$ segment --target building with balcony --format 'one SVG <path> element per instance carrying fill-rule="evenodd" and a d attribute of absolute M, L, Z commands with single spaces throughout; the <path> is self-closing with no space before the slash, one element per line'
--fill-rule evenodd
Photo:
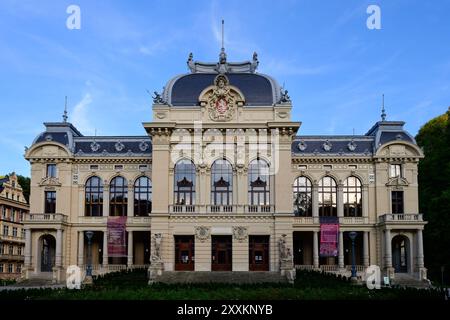
<path fill-rule="evenodd" d="M 16 279 L 21 276 L 24 260 L 24 248 L 25 244 L 23 222 L 29 211 L 29 206 L 23 194 L 23 190 L 19 183 L 15 172 L 0 178 L 0 279 Z"/>
<path fill-rule="evenodd" d="M 257 72 L 258 58 L 256 53 L 251 61 L 235 63 L 228 62 L 223 48 L 218 63 L 195 62 L 191 53 L 187 62 L 190 72 L 170 78 L 161 93 L 154 93 L 152 122 L 143 122 L 143 136 L 85 136 L 63 117 L 63 121 L 44 123 L 45 129 L 27 150 L 25 156 L 31 165 L 31 213 L 26 220 L 25 268 L 27 277 L 52 277 L 56 281 L 63 281 L 68 265 L 85 266 L 89 259 L 95 274 L 128 268 L 153 266 L 163 272 L 186 271 L 259 271 L 280 272 L 291 269 L 321 269 L 330 272 L 349 273 L 353 248 L 349 233 L 356 232 L 354 250 L 357 268 L 361 274 L 368 265 L 378 265 L 385 274 L 393 278 L 402 273 L 421 279 L 426 279 L 422 238 L 425 222 L 418 208 L 417 164 L 424 155 L 401 121 L 386 121 L 385 114 L 363 135 L 331 135 L 311 136 L 301 135 L 300 123 L 291 119 L 293 104 L 286 91 L 272 77 Z M 324 232 L 327 225 L 334 226 L 333 232 Z"/>

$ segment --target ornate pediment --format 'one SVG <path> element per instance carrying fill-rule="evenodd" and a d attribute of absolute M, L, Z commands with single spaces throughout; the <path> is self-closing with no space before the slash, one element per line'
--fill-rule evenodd
<path fill-rule="evenodd" d="M 39 186 L 61 186 L 61 183 L 60 183 L 58 178 L 54 177 L 45 177 L 43 178 L 42 178 L 39 184 Z"/>
<path fill-rule="evenodd" d="M 230 85 L 227 77 L 223 74 L 219 74 L 214 80 L 214 85 L 208 87 L 200 94 L 199 99 L 201 107 L 206 107 L 208 113 L 211 120 L 216 121 L 228 121 L 232 120 L 236 112 L 238 106 L 242 106 L 245 100 L 243 95 L 238 88 Z"/>
<path fill-rule="evenodd" d="M 393 177 L 395 178 L 390 178 L 388 182 L 387 181 L 386 186 L 394 187 L 398 187 L 409 186 L 409 183 L 405 178 L 401 177 Z"/>

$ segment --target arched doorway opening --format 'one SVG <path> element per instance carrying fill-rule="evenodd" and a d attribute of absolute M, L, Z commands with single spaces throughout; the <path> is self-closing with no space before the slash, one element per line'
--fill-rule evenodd
<path fill-rule="evenodd" d="M 40 271 L 43 272 L 52 272 L 55 265 L 55 254 L 56 242 L 55 238 L 51 235 L 46 234 L 48 235 L 43 235 L 40 239 Z"/>
<path fill-rule="evenodd" d="M 409 240 L 406 236 L 402 235 L 396 235 L 392 240 L 392 259 L 393 267 L 396 273 L 407 273 L 409 269 L 409 250 L 410 246 L 409 244 Z"/>

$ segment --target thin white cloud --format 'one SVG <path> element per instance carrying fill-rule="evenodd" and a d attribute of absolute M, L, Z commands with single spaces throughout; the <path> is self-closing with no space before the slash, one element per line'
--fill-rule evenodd
<path fill-rule="evenodd" d="M 71 115 L 71 122 L 82 132 L 86 134 L 94 134 L 94 129 L 90 122 L 89 113 L 88 108 L 92 101 L 91 93 L 86 93 L 83 97 L 75 106 Z"/>

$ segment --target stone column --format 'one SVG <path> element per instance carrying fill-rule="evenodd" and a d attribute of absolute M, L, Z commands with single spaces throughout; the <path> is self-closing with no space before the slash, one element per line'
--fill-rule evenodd
<path fill-rule="evenodd" d="M 110 198 L 109 185 L 104 184 L 103 191 L 103 216 L 109 216 L 109 210 Z"/>
<path fill-rule="evenodd" d="M 363 185 L 362 188 L 362 215 L 364 219 L 364 223 L 368 223 L 369 213 L 369 198 L 368 185 Z"/>
<path fill-rule="evenodd" d="M 313 231 L 313 262 L 314 268 L 319 268 L 319 250 L 318 243 L 319 239 L 318 235 L 318 231 Z"/>
<path fill-rule="evenodd" d="M 62 243 L 63 239 L 62 234 L 62 229 L 57 229 L 56 244 L 55 267 L 61 267 L 62 265 Z"/>
<path fill-rule="evenodd" d="M 129 267 L 133 265 L 133 231 L 128 231 L 128 251 L 127 262 L 127 266 Z"/>
<path fill-rule="evenodd" d="M 419 229 L 416 234 L 417 242 L 417 267 L 419 268 L 423 268 L 424 266 L 424 261 L 423 242 L 423 233 L 421 229 Z"/>
<path fill-rule="evenodd" d="M 363 234 L 363 263 L 366 268 L 370 265 L 369 256 L 369 233 L 368 231 L 364 231 Z"/>
<path fill-rule="evenodd" d="M 31 249 L 32 244 L 31 233 L 31 229 L 26 229 L 25 232 L 25 258 L 24 263 L 26 268 L 30 268 L 31 266 L 31 257 L 32 247 Z"/>
<path fill-rule="evenodd" d="M 108 266 L 108 240 L 107 231 L 106 229 L 103 233 L 103 266 L 106 267 Z"/>
<path fill-rule="evenodd" d="M 343 231 L 339 231 L 339 253 L 338 259 L 339 269 L 343 269 L 345 268 L 344 259 L 344 240 Z"/>
<path fill-rule="evenodd" d="M 391 233 L 389 229 L 386 229 L 385 232 L 385 268 L 392 268 L 392 257 L 391 238 Z"/>
<path fill-rule="evenodd" d="M 84 231 L 79 231 L 78 234 L 78 266 L 81 267 L 84 263 Z"/>
<path fill-rule="evenodd" d="M 134 215 L 134 185 L 132 181 L 129 181 L 128 187 L 127 198 L 127 216 L 129 217 L 133 217 Z"/>
<path fill-rule="evenodd" d="M 338 184 L 337 189 L 337 202 L 336 200 L 337 206 L 337 215 L 339 218 L 344 216 L 344 212 L 343 195 L 343 186 L 342 184 Z"/>
<path fill-rule="evenodd" d="M 312 214 L 314 222 L 314 223 L 318 223 L 319 212 L 318 201 L 318 184 L 314 183 L 313 182 L 312 189 Z"/>

